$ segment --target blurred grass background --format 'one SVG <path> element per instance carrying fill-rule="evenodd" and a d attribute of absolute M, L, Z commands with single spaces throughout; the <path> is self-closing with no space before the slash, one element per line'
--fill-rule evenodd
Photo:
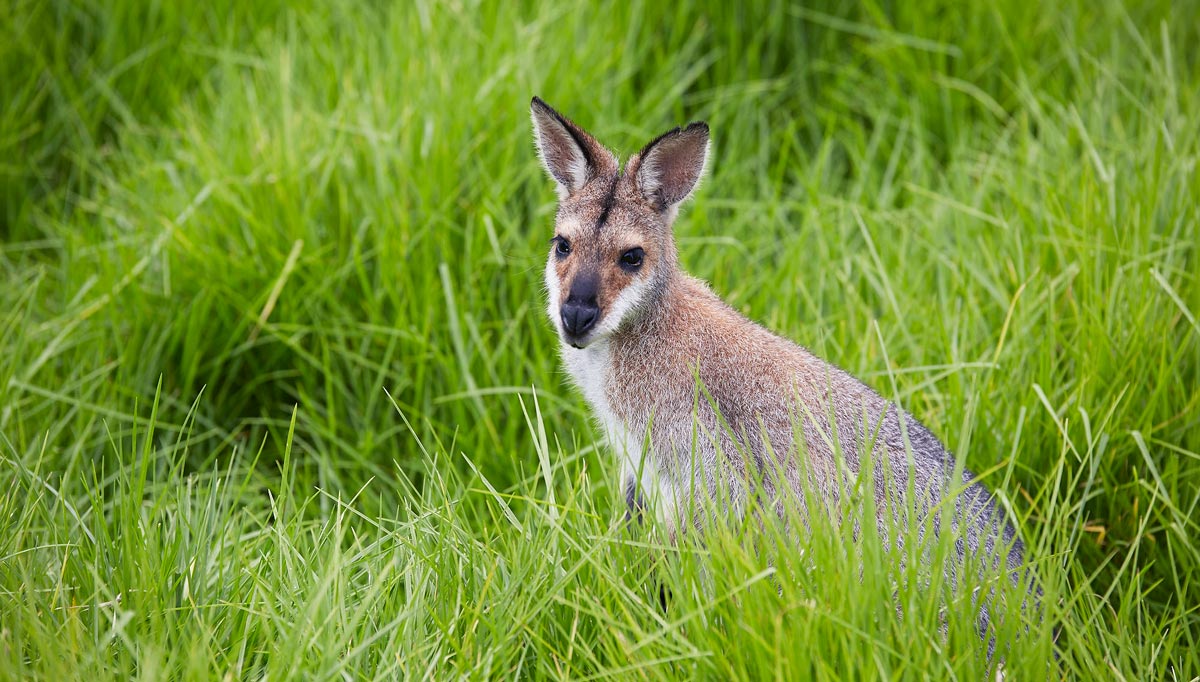
<path fill-rule="evenodd" d="M 937 612 L 889 619 L 888 586 L 830 572 L 797 592 L 763 583 L 757 557 L 709 557 L 728 572 L 681 560 L 659 568 L 680 604 L 660 613 L 637 548 L 613 528 L 623 511 L 610 462 L 558 366 L 539 282 L 555 201 L 530 146 L 528 98 L 537 93 L 626 156 L 662 130 L 698 118 L 714 128 L 712 173 L 677 225 L 683 263 L 740 310 L 895 396 L 995 487 L 1020 521 L 1063 624 L 1060 670 L 1068 676 L 1190 679 L 1199 674 L 1200 286 L 1197 282 L 1200 4 L 1189 2 L 754 4 L 629 2 L 582 8 L 554 3 L 10 2 L 0 16 L 0 345 L 0 675 L 16 677 L 509 676 L 565 677 L 978 676 L 988 663 L 968 654 L 969 627 L 940 634 Z M 1050 623 L 1039 623 L 1005 665 L 1045 677 Z M 705 571 L 757 587 L 734 600 L 700 577 Z"/>

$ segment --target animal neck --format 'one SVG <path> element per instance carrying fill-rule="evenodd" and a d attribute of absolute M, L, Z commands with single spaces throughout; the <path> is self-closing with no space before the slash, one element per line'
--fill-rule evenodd
<path fill-rule="evenodd" d="M 691 334 L 690 326 L 698 322 L 690 312 L 695 309 L 697 301 L 696 281 L 681 270 L 673 268 L 664 273 L 654 287 L 652 298 L 648 300 L 637 318 L 622 326 L 611 338 L 614 352 L 620 354 L 636 354 L 644 357 L 669 355 L 672 347 Z"/>

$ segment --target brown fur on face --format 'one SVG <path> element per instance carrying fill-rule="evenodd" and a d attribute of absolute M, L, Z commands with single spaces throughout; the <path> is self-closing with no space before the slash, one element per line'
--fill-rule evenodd
<path fill-rule="evenodd" d="M 613 173 L 608 176 L 594 179 L 560 204 L 555 227 L 556 237 L 566 239 L 570 246 L 570 253 L 564 257 L 557 252 L 557 244 L 552 244 L 548 258 L 547 285 L 559 301 L 565 300 L 580 278 L 598 278 L 597 302 L 600 312 L 597 328 L 612 331 L 624 320 L 608 320 L 618 299 L 636 283 L 642 283 L 645 287 L 622 313 L 627 316 L 645 306 L 676 263 L 676 249 L 669 227 L 658 212 L 641 195 L 632 176 L 627 173 Z M 636 269 L 621 265 L 622 256 L 634 248 L 641 249 L 642 264 Z"/>

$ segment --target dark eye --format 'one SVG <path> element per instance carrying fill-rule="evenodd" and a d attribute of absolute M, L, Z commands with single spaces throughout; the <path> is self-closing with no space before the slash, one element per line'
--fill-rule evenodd
<path fill-rule="evenodd" d="M 553 240 L 556 244 L 555 249 L 556 254 L 563 258 L 571 253 L 571 247 L 569 241 L 565 238 L 556 236 Z"/>
<path fill-rule="evenodd" d="M 620 264 L 627 269 L 636 269 L 642 265 L 644 257 L 644 253 L 643 249 L 639 247 L 635 247 L 624 252 L 620 259 Z"/>

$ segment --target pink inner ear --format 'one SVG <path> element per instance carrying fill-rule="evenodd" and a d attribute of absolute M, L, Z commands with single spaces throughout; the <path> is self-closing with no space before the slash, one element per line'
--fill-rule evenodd
<path fill-rule="evenodd" d="M 693 124 L 682 130 L 676 129 L 650 143 L 642 152 L 637 172 L 639 188 L 647 199 L 664 211 L 687 198 L 694 188 L 703 172 L 707 155 L 708 141 L 708 129 L 704 124 Z"/>
<path fill-rule="evenodd" d="M 544 167 L 557 183 L 569 192 L 575 191 L 586 182 L 589 173 L 587 157 L 567 128 L 554 117 L 535 110 L 533 115 L 535 128 L 535 139 Z"/>
<path fill-rule="evenodd" d="M 581 188 L 589 179 L 597 174 L 616 170 L 616 158 L 583 129 L 564 117 L 536 97 L 530 106 L 535 132 L 535 141 L 544 166 L 558 184 L 561 194 L 570 194 Z"/>

